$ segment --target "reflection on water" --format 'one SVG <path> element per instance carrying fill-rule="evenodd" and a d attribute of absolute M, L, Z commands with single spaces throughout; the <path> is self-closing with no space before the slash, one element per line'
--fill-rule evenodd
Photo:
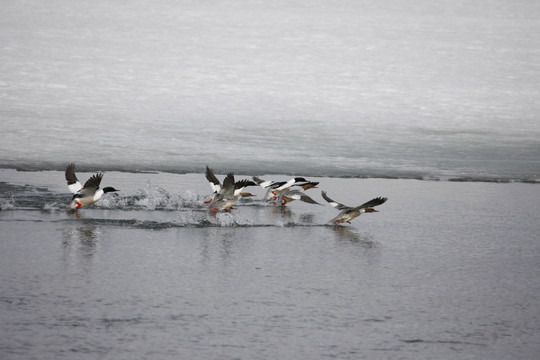
<path fill-rule="evenodd" d="M 92 259 L 97 249 L 99 231 L 96 226 L 90 225 L 72 225 L 62 229 L 62 243 L 64 251 L 63 258 L 66 263 L 71 262 L 70 260 L 75 259 L 77 263 L 83 263 L 88 264 Z"/>
<path fill-rule="evenodd" d="M 346 226 L 338 225 L 333 225 L 332 228 L 339 239 L 348 241 L 354 243 L 359 243 L 362 247 L 367 248 L 375 248 L 376 244 L 373 240 L 373 236 L 370 234 L 361 234 L 356 231 L 350 227 Z"/>
<path fill-rule="evenodd" d="M 281 215 L 282 218 L 291 218 L 294 213 L 295 212 L 292 212 L 290 208 L 283 206 L 274 206 L 270 207 L 272 213 L 274 214 Z"/>
<path fill-rule="evenodd" d="M 79 211 L 72 209 L 67 209 L 66 212 L 67 216 L 72 219 L 83 219 L 84 217 Z"/>
<path fill-rule="evenodd" d="M 335 236 L 335 240 L 338 245 L 338 247 L 343 249 L 350 254 L 354 254 L 362 258 L 368 267 L 367 269 L 375 269 L 380 263 L 384 248 L 381 243 L 374 239 L 373 235 L 369 233 L 358 232 L 357 229 L 349 226 L 337 225 L 327 226 L 332 229 L 332 231 Z"/>
<path fill-rule="evenodd" d="M 237 232 L 221 228 L 206 228 L 204 231 L 205 234 L 200 243 L 200 251 L 201 261 L 206 264 L 212 264 L 215 258 L 219 259 L 221 263 L 227 264 L 230 262 L 234 249 Z"/>
<path fill-rule="evenodd" d="M 303 212 L 298 214 L 295 211 L 288 207 L 282 206 L 270 206 L 270 212 L 275 216 L 278 221 L 283 221 L 288 224 L 296 225 L 301 224 L 303 225 L 308 224 L 315 224 L 315 217 L 314 213 L 309 213 Z"/>
<path fill-rule="evenodd" d="M 303 213 L 299 218 L 302 223 L 312 224 L 314 223 L 314 219 L 315 217 L 313 213 Z"/>

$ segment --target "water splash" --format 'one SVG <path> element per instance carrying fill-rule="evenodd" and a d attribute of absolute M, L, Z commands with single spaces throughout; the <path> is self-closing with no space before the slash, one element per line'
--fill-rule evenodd
<path fill-rule="evenodd" d="M 15 207 L 15 200 L 12 198 L 8 198 L 10 199 L 0 199 L 0 210 L 2 211 L 9 210 L 13 210 Z"/>
<path fill-rule="evenodd" d="M 186 191 L 181 193 L 172 193 L 160 186 L 152 184 L 149 179 L 146 186 L 131 193 L 121 192 L 104 196 L 95 206 L 99 208 L 110 209 L 137 210 L 156 211 L 154 210 L 169 211 L 177 211 L 186 208 L 202 208 L 200 197 L 201 196 L 190 191 Z"/>

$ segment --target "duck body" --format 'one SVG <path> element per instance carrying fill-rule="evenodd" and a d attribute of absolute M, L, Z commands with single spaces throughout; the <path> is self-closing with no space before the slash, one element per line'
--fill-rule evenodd
<path fill-rule="evenodd" d="M 235 184 L 234 175 L 231 171 L 225 178 L 222 185 L 219 190 L 208 203 L 210 207 L 211 211 L 215 213 L 219 211 L 230 211 L 236 203 L 240 195 L 235 195 Z"/>

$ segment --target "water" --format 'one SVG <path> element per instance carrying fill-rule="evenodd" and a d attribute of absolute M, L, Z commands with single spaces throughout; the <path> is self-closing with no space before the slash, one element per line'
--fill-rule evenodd
<path fill-rule="evenodd" d="M 342 1 L 337 4 L 328 1 L 220 2 L 131 1 L 128 5 L 99 0 L 87 5 L 60 0 L 48 4 L 17 2 L 4 3 L 0 24 L 1 100 L 0 167 L 34 170 L 61 170 L 72 160 L 87 170 L 162 171 L 181 173 L 200 172 L 206 163 L 222 170 L 254 175 L 262 173 L 331 176 L 423 178 L 501 181 L 537 181 L 540 170 L 540 128 L 538 124 L 540 89 L 539 5 L 535 2 L 421 1 L 405 5 L 398 1 Z"/>
<path fill-rule="evenodd" d="M 210 191 L 202 174 L 135 173 L 107 172 L 103 181 L 123 189 L 74 214 L 65 211 L 70 197 L 62 180 L 63 172 L 21 172 L 2 169 L 0 225 L 2 232 L 0 243 L 0 352 L 5 359 L 101 358 L 106 359 L 155 358 L 256 359 L 279 358 L 454 358 L 535 359 L 539 351 L 540 250 L 537 208 L 540 199 L 536 184 L 337 178 L 314 178 L 333 198 L 351 205 L 379 195 L 390 197 L 377 213 L 363 215 L 344 226 L 325 225 L 337 213 L 332 207 L 293 202 L 285 210 L 259 202 L 265 191 L 253 189 L 258 198 L 241 204 L 230 214 L 211 215 L 202 203 Z M 317 189 L 311 189 L 314 200 L 323 201 Z"/>
<path fill-rule="evenodd" d="M 540 127 L 538 122 L 540 90 L 539 3 L 527 1 L 398 1 L 208 1 L 202 2 L 148 1 L 79 3 L 57 0 L 47 2 L 13 1 L 2 5 L 0 28 L 0 345 L 1 359 L 131 359 L 135 357 L 167 359 L 384 358 L 536 359 L 539 349 L 540 269 L 539 219 Z M 353 206 L 380 195 L 390 198 L 376 214 L 366 214 L 344 226 L 326 225 L 337 214 L 334 208 L 294 202 L 284 210 L 258 201 L 265 192 L 251 188 L 257 198 L 242 202 L 234 212 L 213 216 L 203 204 L 210 191 L 202 173 L 207 164 L 220 176 L 232 170 L 238 176 L 282 180 L 298 174 L 321 183 L 308 194 L 321 203 L 320 189 L 339 202 Z M 75 214 L 65 211 L 70 199 L 62 172 L 69 162 L 75 162 L 82 182 L 97 171 L 105 171 L 103 184 L 122 190 Z"/>

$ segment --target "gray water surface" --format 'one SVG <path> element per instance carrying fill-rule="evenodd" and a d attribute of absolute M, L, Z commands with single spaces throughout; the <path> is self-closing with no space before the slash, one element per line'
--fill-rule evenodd
<path fill-rule="evenodd" d="M 358 359 L 386 358 L 535 359 L 539 351 L 540 255 L 537 185 L 439 182 L 404 180 L 317 179 L 333 197 L 347 203 L 379 195 L 390 197 L 377 214 L 366 214 L 344 226 L 324 225 L 336 213 L 333 208 L 293 202 L 286 210 L 254 203 L 241 204 L 232 214 L 218 214 L 216 218 L 191 203 L 161 192 L 162 200 L 178 204 L 178 209 L 123 208 L 123 197 L 83 210 L 75 218 L 56 206 L 39 203 L 42 208 L 18 207 L 17 192 L 0 213 L 0 240 L 0 353 L 4 359 L 77 359 L 188 358 L 214 359 L 323 358 Z M 197 189 L 196 176 L 147 174 L 153 184 L 160 183 L 166 190 L 181 182 Z M 138 192 L 130 190 L 129 174 L 125 174 L 126 198 Z M 147 192 L 146 203 L 151 205 L 158 195 Z M 187 189 L 178 193 L 181 199 L 190 199 Z M 110 174 L 109 179 L 122 180 L 122 174 Z M 41 173 L 21 173 L 28 179 Z M 62 195 L 49 192 L 56 202 Z"/>

